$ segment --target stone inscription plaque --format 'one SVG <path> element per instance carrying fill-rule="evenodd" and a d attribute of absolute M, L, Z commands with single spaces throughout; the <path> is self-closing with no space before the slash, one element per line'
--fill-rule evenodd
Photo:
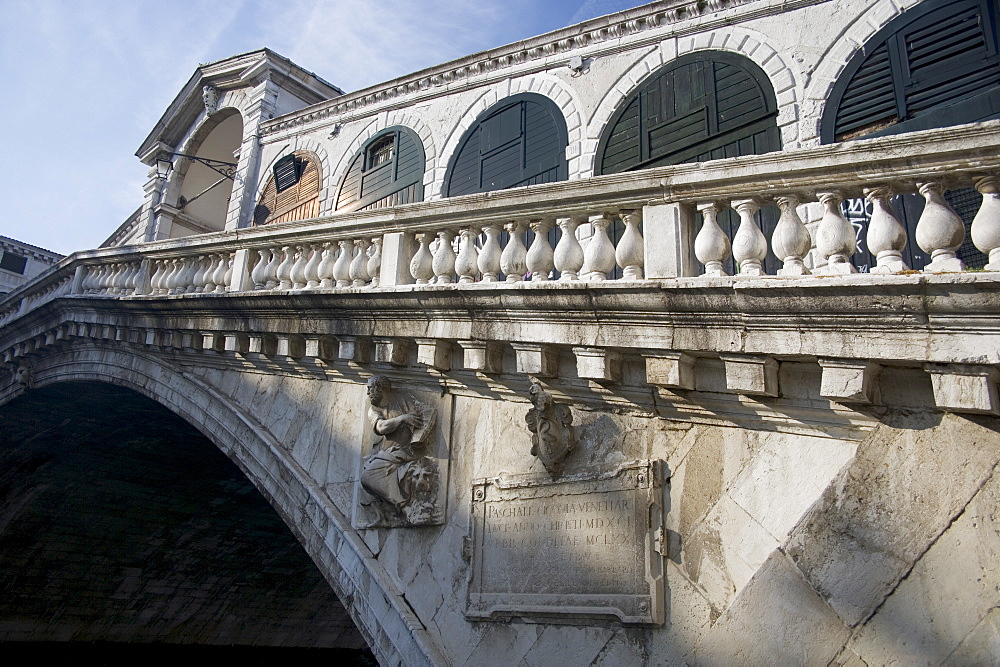
<path fill-rule="evenodd" d="M 663 462 L 637 460 L 597 476 L 568 476 L 554 482 L 548 477 L 529 476 L 481 480 L 474 483 L 471 537 L 472 548 L 467 617 L 482 620 L 515 616 L 615 618 L 626 624 L 661 624 L 664 619 L 662 532 Z"/>

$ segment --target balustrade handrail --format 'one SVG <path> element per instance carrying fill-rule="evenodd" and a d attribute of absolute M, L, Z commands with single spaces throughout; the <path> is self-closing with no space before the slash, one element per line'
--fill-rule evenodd
<path fill-rule="evenodd" d="M 734 200 L 745 196 L 776 198 L 791 195 L 798 201 L 818 200 L 822 192 L 837 191 L 843 196 L 859 196 L 864 189 L 905 184 L 912 191 L 916 182 L 965 183 L 976 177 L 1000 175 L 1000 120 L 750 156 L 679 165 L 414 203 L 387 209 L 328 215 L 311 219 L 113 248 L 102 248 L 73 253 L 48 271 L 0 299 L 0 322 L 12 303 L 52 287 L 82 267 L 96 267 L 114 262 L 124 265 L 145 260 L 168 262 L 193 256 L 218 256 L 221 267 L 239 250 L 350 243 L 388 233 L 454 233 L 465 227 L 480 230 L 490 225 L 500 227 L 516 220 L 522 229 L 531 221 L 554 220 L 635 209 L 652 204 L 693 204 L 720 199 Z M 213 270 L 207 265 L 189 270 L 211 285 L 226 274 L 227 267 Z"/>

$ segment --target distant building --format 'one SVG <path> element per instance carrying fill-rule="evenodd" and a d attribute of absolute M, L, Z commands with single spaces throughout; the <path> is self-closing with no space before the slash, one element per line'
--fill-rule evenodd
<path fill-rule="evenodd" d="M 42 273 L 57 263 L 65 256 L 0 235 L 0 295 L 5 294 L 26 283 L 33 277 Z"/>

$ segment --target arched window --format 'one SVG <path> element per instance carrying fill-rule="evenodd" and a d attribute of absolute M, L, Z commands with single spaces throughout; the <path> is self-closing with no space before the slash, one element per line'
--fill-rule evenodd
<path fill-rule="evenodd" d="M 274 174 L 270 177 L 260 197 L 254 213 L 254 225 L 259 225 L 308 219 L 319 215 L 319 196 L 321 177 L 318 157 L 313 153 L 305 151 L 295 151 L 293 155 L 295 166 L 299 175 L 297 183 L 279 190 Z"/>
<path fill-rule="evenodd" d="M 354 157 L 338 189 L 336 210 L 343 212 L 384 208 L 423 200 L 423 178 L 425 167 L 424 150 L 419 136 L 410 129 L 397 126 L 382 131 L 373 137 Z"/>
<path fill-rule="evenodd" d="M 1000 57 L 998 53 L 997 6 L 993 0 L 932 0 L 907 11 L 878 32 L 851 60 L 832 90 L 822 121 L 822 139 L 824 143 L 935 128 L 1000 117 Z"/>
<path fill-rule="evenodd" d="M 459 142 L 459 148 L 451 160 L 445 178 L 445 195 L 449 197 L 564 180 L 568 179 L 568 165 L 566 160 L 567 132 L 565 120 L 559 108 L 546 97 L 531 93 L 524 93 L 504 99 L 480 115 Z"/>
<path fill-rule="evenodd" d="M 595 174 L 607 174 L 666 165 L 763 153 L 780 150 L 781 144 L 776 122 L 777 108 L 773 88 L 765 73 L 754 63 L 743 56 L 722 52 L 700 52 L 681 57 L 661 69 L 622 102 L 603 133 L 598 147 Z"/>
<path fill-rule="evenodd" d="M 903 13 L 874 35 L 852 58 L 832 89 L 821 124 L 823 143 L 888 135 L 1000 118 L 1000 54 L 998 50 L 998 9 L 994 0 L 929 0 Z M 966 242 L 956 253 L 969 267 L 982 267 L 987 258 L 973 246 L 968 231 L 981 199 L 973 189 L 948 191 L 946 197 L 966 223 Z M 903 258 L 912 269 L 923 268 L 930 260 L 915 243 L 915 227 L 923 206 L 922 197 L 902 196 L 892 202 L 897 216 L 906 228 L 909 240 Z M 845 213 L 859 229 L 859 251 L 852 259 L 863 271 L 875 263 L 864 242 L 871 209 L 862 199 L 845 203 Z"/>

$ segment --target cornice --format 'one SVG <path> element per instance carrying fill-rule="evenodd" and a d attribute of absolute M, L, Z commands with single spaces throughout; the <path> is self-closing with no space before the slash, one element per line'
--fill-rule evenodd
<path fill-rule="evenodd" d="M 500 79 L 509 76 L 516 67 L 518 76 L 552 68 L 552 58 L 589 47 L 588 57 L 600 57 L 657 43 L 665 38 L 710 31 L 724 26 L 822 3 L 830 0 L 663 0 L 639 7 L 597 18 L 542 35 L 467 56 L 313 105 L 262 124 L 260 132 L 263 137 L 315 123 L 345 122 L 378 110 L 408 106 L 445 94 L 482 85 L 494 78 Z"/>
<path fill-rule="evenodd" d="M 0 249 L 11 252 L 18 255 L 30 257 L 34 260 L 51 265 L 58 263 L 64 256 L 48 250 L 5 237 L 0 236 Z"/>

